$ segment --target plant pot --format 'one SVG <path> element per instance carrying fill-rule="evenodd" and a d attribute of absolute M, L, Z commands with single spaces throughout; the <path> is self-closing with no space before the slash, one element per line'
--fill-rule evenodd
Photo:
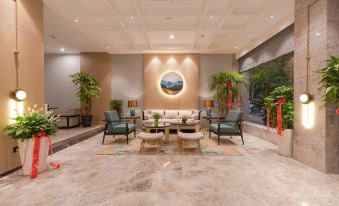
<path fill-rule="evenodd" d="M 22 166 L 23 174 L 25 175 L 29 175 L 31 174 L 32 164 L 33 154 L 34 142 L 32 139 L 28 139 L 23 141 L 19 140 L 18 143 L 20 158 Z M 38 173 L 48 169 L 47 158 L 48 158 L 49 146 L 48 142 L 45 138 L 41 138 L 40 143 L 39 165 L 38 169 Z M 26 154 L 26 158 L 25 160 L 25 156 Z"/>
<path fill-rule="evenodd" d="M 158 127 L 159 120 L 157 119 L 154 120 L 155 127 Z"/>
<path fill-rule="evenodd" d="M 91 127 L 92 121 L 92 115 L 82 115 L 81 118 L 81 122 L 83 127 Z"/>
<path fill-rule="evenodd" d="M 278 150 L 277 149 L 278 154 L 282 155 L 283 156 L 289 157 L 293 157 L 293 130 L 291 129 L 287 129 L 283 131 L 283 135 L 282 136 L 278 136 L 277 140 Z"/>

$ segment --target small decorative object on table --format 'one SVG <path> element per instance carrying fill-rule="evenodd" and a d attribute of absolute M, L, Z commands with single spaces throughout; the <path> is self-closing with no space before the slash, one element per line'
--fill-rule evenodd
<path fill-rule="evenodd" d="M 186 123 L 188 119 L 188 117 L 187 116 L 183 116 L 182 119 L 181 119 L 184 124 L 186 124 Z"/>
<path fill-rule="evenodd" d="M 47 169 L 48 168 L 47 159 L 50 150 L 52 155 L 52 144 L 49 135 L 54 135 L 56 134 L 59 123 L 58 117 L 53 116 L 50 111 L 46 114 L 42 114 L 43 110 L 42 108 L 38 109 L 36 104 L 33 109 L 28 108 L 28 112 L 18 116 L 13 119 L 15 122 L 7 126 L 4 130 L 5 133 L 10 136 L 14 139 L 18 140 L 19 151 L 24 175 L 30 175 L 32 179 L 37 177 L 38 173 Z M 53 168 L 57 168 L 61 165 L 57 164 L 49 163 Z"/>
<path fill-rule="evenodd" d="M 215 107 L 214 106 L 214 104 L 213 100 L 204 100 L 204 107 L 207 108 L 206 113 L 208 117 L 210 117 L 212 112 L 211 108 Z"/>
<path fill-rule="evenodd" d="M 159 122 L 160 117 L 161 117 L 159 113 L 155 112 L 153 115 L 154 121 L 155 126 L 157 127 Z"/>

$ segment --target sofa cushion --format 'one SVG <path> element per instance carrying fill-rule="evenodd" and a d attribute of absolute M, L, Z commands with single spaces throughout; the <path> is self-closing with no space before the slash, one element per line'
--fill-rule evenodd
<path fill-rule="evenodd" d="M 164 120 L 165 119 L 177 119 L 179 118 L 178 114 L 178 110 L 165 110 Z"/>
<path fill-rule="evenodd" d="M 179 113 L 179 117 L 180 119 L 186 116 L 187 118 L 192 119 L 193 119 L 193 114 L 192 110 L 180 110 Z"/>
<path fill-rule="evenodd" d="M 226 124 L 220 124 L 220 133 L 238 133 L 239 131 L 239 130 L 238 126 L 234 127 L 230 126 Z M 218 124 L 210 124 L 210 130 L 214 131 L 216 134 L 218 131 Z"/>

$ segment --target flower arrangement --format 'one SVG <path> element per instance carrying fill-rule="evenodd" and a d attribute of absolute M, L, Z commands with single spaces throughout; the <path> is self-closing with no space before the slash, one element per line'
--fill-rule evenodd
<path fill-rule="evenodd" d="M 183 116 L 181 119 L 184 124 L 187 122 L 188 118 L 187 116 Z"/>
<path fill-rule="evenodd" d="M 57 116 L 53 116 L 51 111 L 46 114 L 42 114 L 43 108 L 38 108 L 35 104 L 33 108 L 29 108 L 25 111 L 23 115 L 20 115 L 14 118 L 15 122 L 11 124 L 4 128 L 4 132 L 8 135 L 15 139 L 23 141 L 27 139 L 33 138 L 42 134 L 47 135 L 55 135 L 56 132 L 59 125 L 59 120 Z"/>

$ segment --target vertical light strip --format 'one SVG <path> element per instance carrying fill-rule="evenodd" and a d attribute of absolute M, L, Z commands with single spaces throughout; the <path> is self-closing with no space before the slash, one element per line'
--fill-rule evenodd
<path fill-rule="evenodd" d="M 302 104 L 302 123 L 305 128 L 312 128 L 314 125 L 314 111 L 315 107 L 314 102 L 312 102 L 308 104 Z"/>

